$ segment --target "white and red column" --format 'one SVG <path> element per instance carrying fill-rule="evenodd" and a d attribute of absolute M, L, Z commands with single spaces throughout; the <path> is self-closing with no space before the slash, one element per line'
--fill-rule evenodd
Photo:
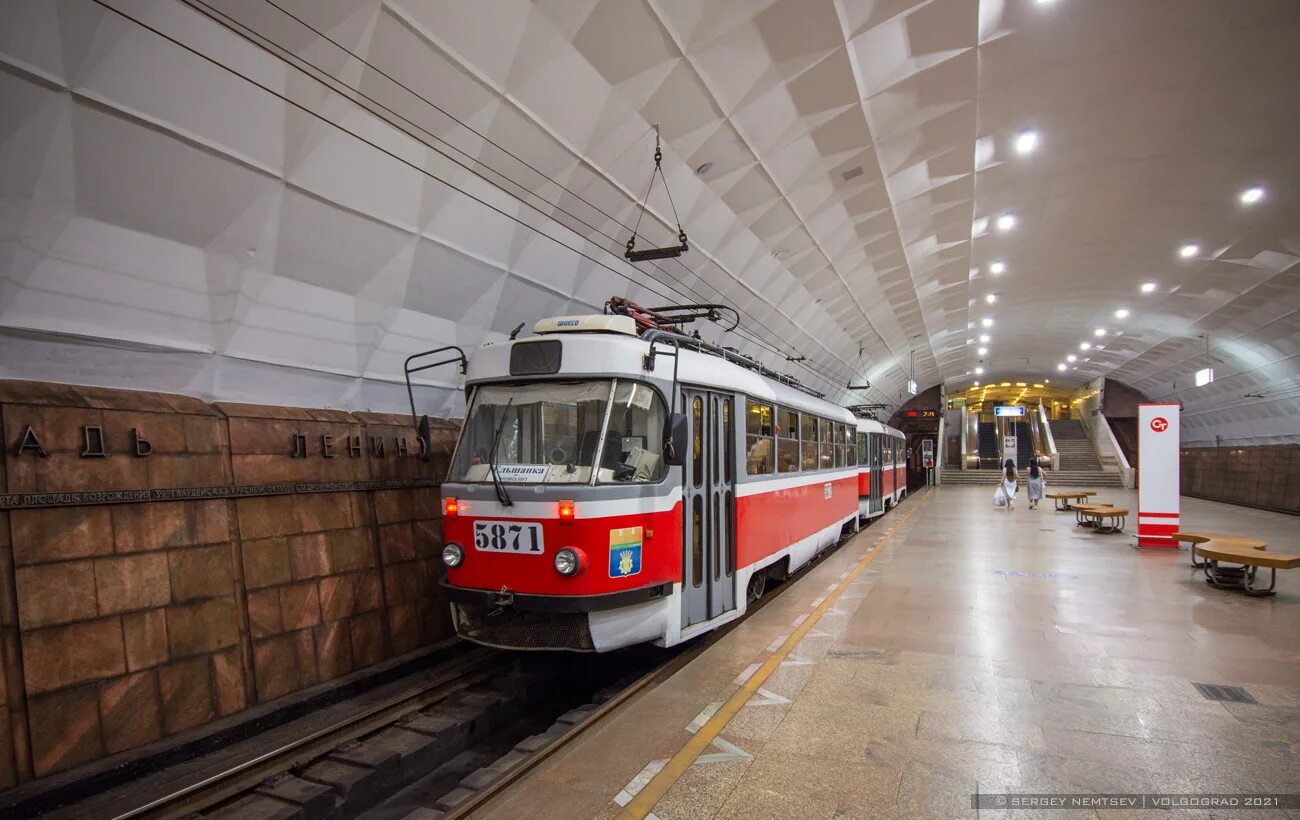
<path fill-rule="evenodd" d="M 1170 537 L 1180 528 L 1180 459 L 1179 404 L 1140 404 L 1138 410 L 1139 458 L 1138 517 L 1138 546 L 1177 549 L 1179 544 Z"/>

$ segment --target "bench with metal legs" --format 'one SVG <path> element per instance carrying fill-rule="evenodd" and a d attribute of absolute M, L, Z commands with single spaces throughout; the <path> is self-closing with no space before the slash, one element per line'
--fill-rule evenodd
<path fill-rule="evenodd" d="M 1270 582 L 1267 588 L 1260 588 L 1255 584 L 1259 567 L 1248 565 L 1222 567 L 1217 559 L 1204 562 L 1207 583 L 1213 587 L 1221 589 L 1238 589 L 1248 596 L 1257 597 L 1275 596 L 1276 567 L 1269 567 Z"/>
<path fill-rule="evenodd" d="M 1072 502 L 1085 502 L 1097 493 L 1090 491 L 1062 491 L 1064 492 L 1047 493 L 1045 497 L 1050 498 L 1054 500 L 1054 509 L 1057 511 L 1070 511 L 1074 509 Z"/>
<path fill-rule="evenodd" d="M 1218 589 L 1236 589 L 1251 597 L 1267 597 L 1275 595 L 1276 569 L 1300 568 L 1300 555 L 1269 552 L 1263 540 L 1212 534 L 1179 533 L 1176 540 L 1191 542 L 1193 551 L 1193 566 L 1205 570 L 1207 584 Z M 1269 583 L 1267 587 L 1260 586 L 1257 581 L 1260 569 L 1269 569 Z M 1203 561 L 1197 562 L 1195 558 L 1197 553 Z"/>
<path fill-rule="evenodd" d="M 1098 504 L 1076 505 L 1075 509 L 1077 523 L 1081 526 L 1092 529 L 1099 534 L 1111 534 L 1121 532 L 1125 525 L 1129 510 L 1113 507 L 1111 504 Z M 1106 523 L 1109 518 L 1110 524 Z"/>

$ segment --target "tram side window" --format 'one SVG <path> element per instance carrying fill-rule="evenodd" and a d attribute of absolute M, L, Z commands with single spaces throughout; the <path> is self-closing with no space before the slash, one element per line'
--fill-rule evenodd
<path fill-rule="evenodd" d="M 820 448 L 819 469 L 829 469 L 834 467 L 834 445 L 835 439 L 833 429 L 834 425 L 831 421 L 823 419 L 819 421 L 820 435 Z"/>
<path fill-rule="evenodd" d="M 799 414 L 795 411 L 779 407 L 777 415 L 778 422 L 776 430 L 777 440 L 777 460 L 779 472 L 784 473 L 798 472 L 800 463 L 799 418 Z"/>
<path fill-rule="evenodd" d="M 746 474 L 751 475 L 765 475 L 773 473 L 776 467 L 774 429 L 775 411 L 772 405 L 747 400 L 745 421 L 746 425 Z"/>
<path fill-rule="evenodd" d="M 867 435 L 859 431 L 856 435 L 857 463 L 861 466 L 867 466 Z"/>
<path fill-rule="evenodd" d="M 629 483 L 658 482 L 666 475 L 667 466 L 662 455 L 665 413 L 664 404 L 658 393 L 647 385 L 619 380 L 614 391 L 598 475 L 599 482 Z"/>
<path fill-rule="evenodd" d="M 835 465 L 837 468 L 847 466 L 848 462 L 848 450 L 845 440 L 845 425 L 837 423 L 834 426 L 835 456 Z"/>
<path fill-rule="evenodd" d="M 845 425 L 844 430 L 844 439 L 846 451 L 846 466 L 856 466 L 857 460 L 856 431 L 852 425 Z"/>
<path fill-rule="evenodd" d="M 801 466 L 804 471 L 814 471 L 818 469 L 818 418 L 807 414 L 802 414 L 800 428 L 801 432 L 802 450 Z"/>
<path fill-rule="evenodd" d="M 693 484 L 696 488 L 702 486 L 703 481 L 704 465 L 702 433 L 704 423 L 703 400 L 701 396 L 696 396 L 692 399 L 691 412 L 692 464 Z"/>

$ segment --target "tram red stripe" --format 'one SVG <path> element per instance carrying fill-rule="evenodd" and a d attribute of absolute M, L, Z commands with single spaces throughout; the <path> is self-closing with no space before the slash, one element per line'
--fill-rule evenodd
<path fill-rule="evenodd" d="M 857 512 L 857 480 L 852 476 L 827 482 L 818 482 L 787 489 L 744 496 L 737 499 L 737 567 L 748 566 Z M 827 500 L 824 487 L 829 482 L 832 486 L 832 496 Z"/>

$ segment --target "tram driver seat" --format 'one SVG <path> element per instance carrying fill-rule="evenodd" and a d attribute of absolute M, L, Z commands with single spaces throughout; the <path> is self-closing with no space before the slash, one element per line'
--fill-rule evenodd
<path fill-rule="evenodd" d="M 592 464 L 601 434 L 600 430 L 589 430 L 582 434 L 577 456 L 577 464 L 585 466 Z M 620 466 L 622 454 L 616 441 L 607 441 L 599 466 L 603 469 L 613 470 Z"/>
<path fill-rule="evenodd" d="M 601 458 L 600 470 L 612 473 L 613 480 L 621 481 L 636 480 L 647 480 L 657 475 L 662 457 L 632 443 L 632 441 L 644 441 L 644 437 L 628 437 L 628 441 L 621 441 L 617 438 L 611 437 L 606 442 Z M 582 435 L 578 452 L 578 464 L 585 465 L 589 464 L 595 459 L 595 452 L 600 436 L 600 431 L 586 431 Z M 626 442 L 629 446 L 625 457 L 623 447 Z"/>

